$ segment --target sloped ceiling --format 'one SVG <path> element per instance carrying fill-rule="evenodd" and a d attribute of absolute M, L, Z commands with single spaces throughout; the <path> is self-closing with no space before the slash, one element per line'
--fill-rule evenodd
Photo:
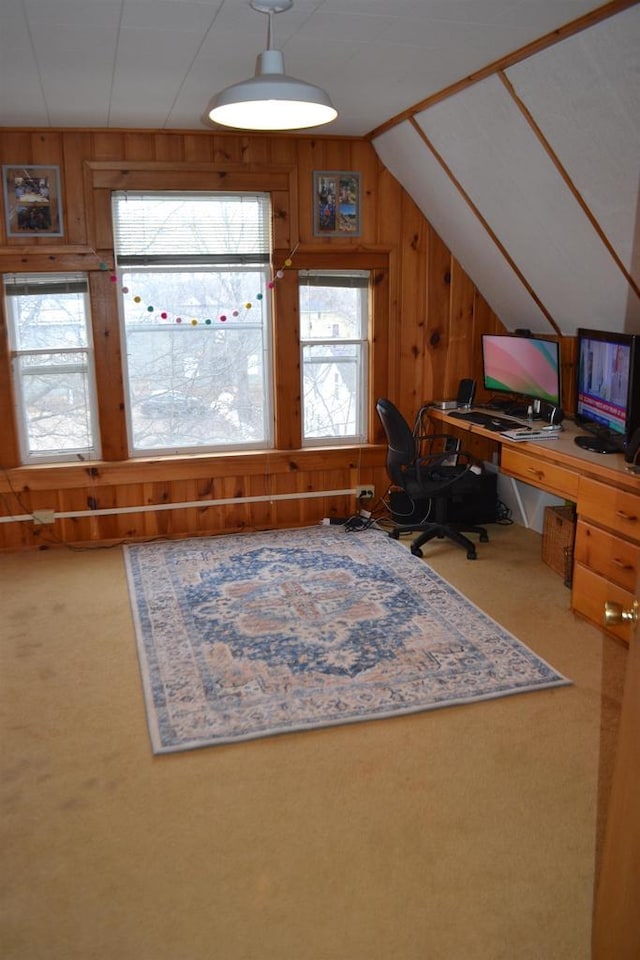
<path fill-rule="evenodd" d="M 373 139 L 381 160 L 404 186 L 509 329 L 528 328 L 531 332 L 573 335 L 579 326 L 639 332 L 640 324 L 640 6 L 636 5 L 412 114 Z"/>

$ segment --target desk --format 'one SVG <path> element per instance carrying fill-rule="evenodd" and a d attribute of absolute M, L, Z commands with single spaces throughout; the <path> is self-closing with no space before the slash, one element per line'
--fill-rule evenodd
<path fill-rule="evenodd" d="M 460 436 L 476 434 L 494 442 L 498 450 L 501 473 L 576 503 L 577 518 L 571 601 L 572 609 L 599 627 L 603 628 L 603 610 L 605 601 L 615 601 L 628 608 L 632 605 L 640 568 L 640 475 L 634 475 L 628 470 L 622 454 L 600 455 L 583 450 L 575 444 L 574 437 L 583 432 L 570 421 L 563 423 L 564 428 L 556 440 L 513 442 L 481 426 L 450 417 L 445 411 L 430 407 L 429 418 L 437 427 Z M 631 635 L 631 626 L 625 623 L 608 628 L 611 633 L 628 643 Z"/>

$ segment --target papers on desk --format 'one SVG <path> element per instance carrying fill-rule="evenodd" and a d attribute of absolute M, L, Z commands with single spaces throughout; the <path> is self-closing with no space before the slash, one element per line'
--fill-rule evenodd
<path fill-rule="evenodd" d="M 501 437 L 517 442 L 526 441 L 537 442 L 541 440 L 550 440 L 557 439 L 562 429 L 558 426 L 557 428 L 548 429 L 520 428 L 505 431 L 500 434 Z"/>

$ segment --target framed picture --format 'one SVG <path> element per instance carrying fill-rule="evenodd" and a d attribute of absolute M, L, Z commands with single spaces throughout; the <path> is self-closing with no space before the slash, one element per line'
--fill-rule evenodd
<path fill-rule="evenodd" d="M 3 165 L 3 181 L 6 227 L 7 237 L 49 236 L 54 237 L 63 236 L 62 210 L 59 166 L 21 165 Z"/>
<path fill-rule="evenodd" d="M 313 171 L 313 182 L 314 236 L 337 237 L 350 237 L 359 236 L 361 231 L 360 214 L 360 174 L 355 172 L 333 171 Z"/>

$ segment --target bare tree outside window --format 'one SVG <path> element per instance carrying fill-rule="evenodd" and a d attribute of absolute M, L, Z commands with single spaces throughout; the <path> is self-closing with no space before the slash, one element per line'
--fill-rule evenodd
<path fill-rule="evenodd" d="M 268 386 L 264 361 L 264 320 L 258 303 L 249 310 L 243 308 L 239 317 L 220 321 L 220 301 L 211 302 L 218 291 L 217 274 L 207 273 L 182 273 L 124 274 L 124 281 L 128 288 L 141 292 L 144 303 L 171 302 L 181 322 L 140 310 L 126 308 L 127 362 L 132 439 L 135 449 L 183 448 L 190 446 L 249 445 L 266 442 L 266 399 Z M 249 293 L 265 282 L 262 275 L 252 271 L 231 276 L 225 273 L 223 287 L 234 287 L 234 300 L 248 304 Z"/>

